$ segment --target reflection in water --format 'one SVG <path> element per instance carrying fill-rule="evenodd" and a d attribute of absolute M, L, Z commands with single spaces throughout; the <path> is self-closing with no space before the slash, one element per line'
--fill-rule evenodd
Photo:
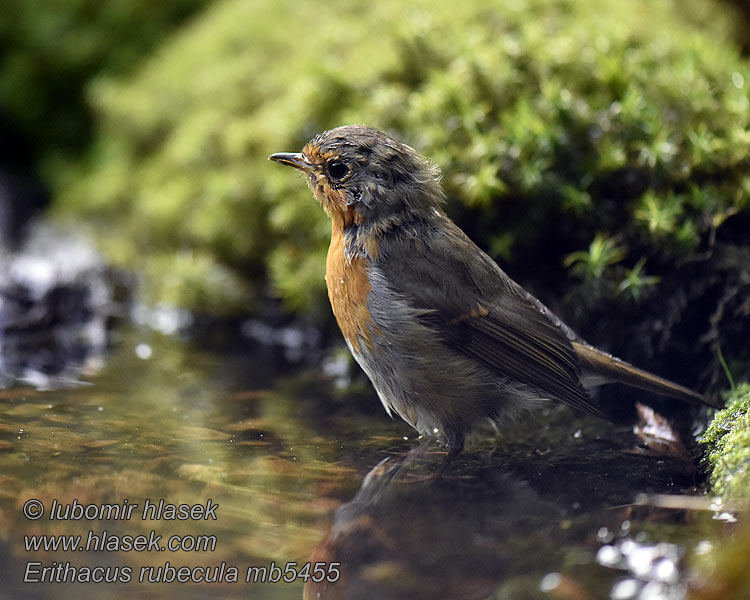
<path fill-rule="evenodd" d="M 245 582 L 216 584 L 138 584 L 87 585 L 23 583 L 23 575 L 30 560 L 48 566 L 57 563 L 130 567 L 135 575 L 142 566 L 214 567 L 224 563 L 243 569 L 251 565 L 281 564 L 304 557 L 322 534 L 331 501 L 321 491 L 351 479 L 353 470 L 336 460 L 341 444 L 328 443 L 308 425 L 308 409 L 319 416 L 315 377 L 301 375 L 298 383 L 285 384 L 278 369 L 264 357 L 250 353 L 216 355 L 196 350 L 176 339 L 130 331 L 91 385 L 45 392 L 20 387 L 0 391 L 0 532 L 0 554 L 5 562 L 0 592 L 11 597 L 58 598 L 62 597 L 99 598 L 138 592 L 152 597 L 206 597 L 218 585 L 221 597 L 300 598 L 302 583 L 246 587 Z M 210 500 L 219 505 L 216 520 L 144 520 L 137 515 L 129 520 L 27 520 L 21 510 L 28 499 L 39 499 L 48 511 L 54 501 L 64 504 L 138 503 L 141 509 L 147 500 L 203 505 Z M 82 536 L 85 541 L 91 530 L 96 535 L 165 536 L 217 536 L 212 550 L 168 552 L 26 551 L 23 536 L 44 534 Z M 143 352 L 144 343 L 152 352 Z"/>
<path fill-rule="evenodd" d="M 429 478 L 421 480 L 405 477 L 398 462 L 386 459 L 368 474 L 355 498 L 337 509 L 331 533 L 314 552 L 311 561 L 341 562 L 342 578 L 335 583 L 307 584 L 304 599 L 422 598 L 481 599 L 489 597 L 509 575 L 516 576 L 532 563 L 534 570 L 552 568 L 559 558 L 560 550 L 555 546 L 552 531 L 558 528 L 564 513 L 559 506 L 542 499 L 527 485 L 504 472 L 489 469 L 470 477 Z"/>
<path fill-rule="evenodd" d="M 423 481 L 442 459 L 440 453 L 408 454 L 408 465 L 394 458 L 414 446 L 407 425 L 384 418 L 370 390 L 339 389 L 317 369 L 293 369 L 265 348 L 244 347 L 235 352 L 212 352 L 150 331 L 124 331 L 107 364 L 84 386 L 43 392 L 24 387 L 0 390 L 0 598 L 207 598 L 300 599 L 305 579 L 287 583 L 245 582 L 247 568 L 315 561 L 341 562 L 341 580 L 323 587 L 307 582 L 306 597 L 361 598 L 548 598 L 547 589 L 557 598 L 604 598 L 618 581 L 638 576 L 596 563 L 600 547 L 628 548 L 617 541 L 643 534 L 642 546 L 666 540 L 688 550 L 723 524 L 682 511 L 663 515 L 629 505 L 637 493 L 689 493 L 695 478 L 678 460 L 630 454 L 634 441 L 630 427 L 614 427 L 558 408 L 507 426 L 497 439 L 483 437 L 451 466 L 444 479 Z M 119 536 L 215 536 L 215 546 L 174 551 L 28 550 L 24 541 L 30 535 L 103 536 Z M 29 563 L 130 568 L 134 580 L 112 584 L 23 583 Z M 21 511 L 27 499 L 39 499 L 48 511 L 54 501 L 64 504 L 140 504 L 132 519 L 28 520 Z M 221 569 L 238 568 L 238 582 L 217 576 L 217 583 L 139 583 L 134 579 L 141 568 Z M 139 515 L 146 501 L 216 506 L 216 520 L 143 520 Z M 616 532 L 615 537 L 600 536 L 601 531 Z"/>
<path fill-rule="evenodd" d="M 669 543 L 644 543 L 648 536 L 641 530 L 633 540 L 633 521 L 645 519 L 660 522 L 665 516 L 648 510 L 634 511 L 634 506 L 608 507 L 595 488 L 583 489 L 576 484 L 586 479 L 587 466 L 579 465 L 563 476 L 568 488 L 564 493 L 556 493 L 555 475 L 537 478 L 533 486 L 495 464 L 464 464 L 460 474 L 436 479 L 411 472 L 412 455 L 400 460 L 385 459 L 368 473 L 354 499 L 336 509 L 332 530 L 313 552 L 310 561 L 340 564 L 341 578 L 336 582 L 307 582 L 303 599 L 431 599 L 480 600 L 491 598 L 553 598 L 583 600 L 600 597 L 610 586 L 613 599 L 681 599 L 687 596 L 686 574 L 680 560 L 685 548 Z M 674 511 L 666 519 L 684 518 L 694 525 L 707 519 Z M 626 579 L 615 572 L 597 568 L 596 564 L 630 574 Z M 570 500 L 583 495 L 590 511 L 582 511 L 583 503 Z M 620 486 L 614 482 L 605 497 Z M 423 472 L 435 471 L 433 464 Z M 568 574 L 556 572 L 564 567 Z"/>

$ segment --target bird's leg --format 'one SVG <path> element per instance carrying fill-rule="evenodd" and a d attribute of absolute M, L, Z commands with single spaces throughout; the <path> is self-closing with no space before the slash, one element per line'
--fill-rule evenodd
<path fill-rule="evenodd" d="M 447 436 L 445 444 L 447 448 L 447 452 L 437 469 L 427 476 L 408 480 L 409 483 L 428 483 L 440 479 L 457 456 L 462 452 L 464 445 L 464 433 Z M 400 461 L 397 468 L 401 470 L 413 464 L 415 460 L 423 458 L 428 449 L 435 443 L 434 439 L 427 437 L 422 440 L 419 446 L 410 450 Z"/>
<path fill-rule="evenodd" d="M 465 437 L 463 433 L 452 433 L 447 436 L 447 453 L 441 464 L 435 473 L 430 477 L 436 479 L 441 478 L 447 469 L 463 450 Z"/>

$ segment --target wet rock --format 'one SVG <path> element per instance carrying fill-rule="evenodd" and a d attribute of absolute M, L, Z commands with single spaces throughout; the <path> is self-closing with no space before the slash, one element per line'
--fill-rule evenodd
<path fill-rule="evenodd" d="M 84 371 L 93 370 L 100 364 L 107 345 L 112 319 L 123 312 L 123 302 L 127 295 L 124 276 L 107 265 L 89 242 L 79 233 L 57 229 L 39 221 L 32 225 L 16 251 L 0 250 L 0 388 L 17 381 L 25 382 L 40 388 L 54 387 L 75 382 Z"/>

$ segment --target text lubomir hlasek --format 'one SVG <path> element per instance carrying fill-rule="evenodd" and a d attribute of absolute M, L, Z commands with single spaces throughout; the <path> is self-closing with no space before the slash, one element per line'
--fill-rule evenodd
<path fill-rule="evenodd" d="M 54 499 L 49 514 L 49 520 L 130 520 L 134 515 L 138 516 L 143 520 L 217 520 L 216 512 L 220 505 L 209 499 L 204 503 L 192 504 L 174 504 L 161 499 L 157 501 L 145 500 L 142 510 L 136 513 L 139 503 L 130 503 L 128 499 L 124 499 L 121 503 L 107 504 L 80 504 L 76 498 L 72 503 L 62 504 Z"/>

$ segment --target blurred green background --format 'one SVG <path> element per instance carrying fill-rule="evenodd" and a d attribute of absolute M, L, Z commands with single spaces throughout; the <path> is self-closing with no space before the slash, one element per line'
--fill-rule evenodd
<path fill-rule="evenodd" d="M 138 275 L 140 299 L 222 316 L 256 314 L 280 300 L 283 311 L 323 326 L 331 321 L 322 278 L 329 225 L 301 180 L 265 159 L 270 152 L 298 150 L 312 134 L 340 124 L 361 122 L 387 130 L 434 160 L 442 169 L 451 216 L 516 279 L 559 311 L 593 341 L 625 355 L 651 359 L 673 350 L 672 371 L 695 363 L 702 387 L 726 384 L 717 356 L 720 347 L 739 375 L 747 372 L 747 348 L 738 338 L 748 324 L 747 283 L 750 117 L 750 62 L 741 54 L 748 38 L 741 6 L 710 1 L 518 0 L 361 4 L 239 0 L 181 0 L 174 2 L 67 0 L 9 0 L 0 19 L 0 110 L 3 122 L 3 170 L 42 178 L 56 218 L 84 223 L 111 261 Z M 613 330 L 635 333 L 616 342 Z"/>
<path fill-rule="evenodd" d="M 705 388 L 726 386 L 719 349 L 738 377 L 748 372 L 749 357 L 743 335 L 748 323 L 748 207 L 750 203 L 750 63 L 742 53 L 748 39 L 744 4 L 708 1 L 520 0 L 354 4 L 240 0 L 181 0 L 169 3 L 123 0 L 8 0 L 0 20 L 0 113 L 3 123 L 2 173 L 43 184 L 16 213 L 16 226 L 49 196 L 52 216 L 87 226 L 111 261 L 137 275 L 143 302 L 181 307 L 209 316 L 262 315 L 269 305 L 321 327 L 331 323 L 322 278 L 329 225 L 300 179 L 265 160 L 270 152 L 298 150 L 312 134 L 340 124 L 361 122 L 387 130 L 434 160 L 442 169 L 451 216 L 516 279 L 561 313 L 592 340 L 626 356 L 651 360 L 672 352 L 668 362 L 655 366 L 667 374 L 697 364 L 693 383 Z"/>

